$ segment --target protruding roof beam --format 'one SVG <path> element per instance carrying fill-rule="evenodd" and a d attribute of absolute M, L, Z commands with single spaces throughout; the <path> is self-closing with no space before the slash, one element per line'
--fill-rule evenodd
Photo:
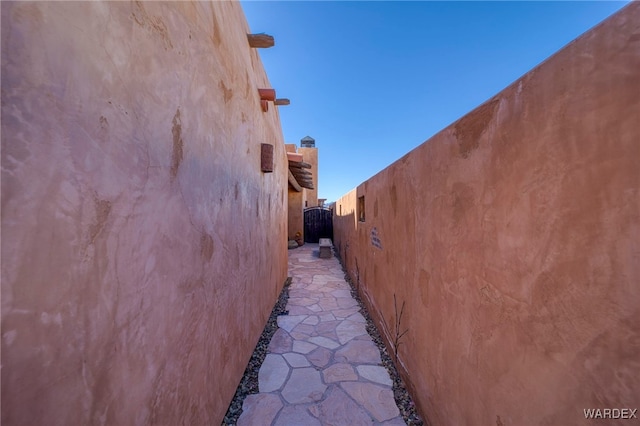
<path fill-rule="evenodd" d="M 288 180 L 291 185 L 297 192 L 301 192 L 302 190 L 302 188 L 295 178 L 291 172 L 292 171 L 289 171 L 288 176 Z"/>
<path fill-rule="evenodd" d="M 261 100 L 271 101 L 275 101 L 276 93 L 275 89 L 269 88 L 259 88 L 258 90 L 260 97 Z"/>
<path fill-rule="evenodd" d="M 296 153 L 292 152 L 287 152 L 288 161 L 290 166 L 292 162 L 295 163 L 302 163 L 303 159 L 303 155 L 301 154 Z"/>
<path fill-rule="evenodd" d="M 292 161 L 290 157 L 289 160 L 289 167 L 294 168 L 301 168 L 308 169 L 312 168 L 312 165 L 308 163 L 303 162 L 302 159 L 299 161 Z M 299 155 L 302 157 L 302 155 L 300 154 L 296 154 Z"/>
<path fill-rule="evenodd" d="M 247 34 L 247 36 L 250 47 L 255 48 L 269 48 L 274 46 L 275 42 L 273 36 L 262 33 L 258 34 Z"/>

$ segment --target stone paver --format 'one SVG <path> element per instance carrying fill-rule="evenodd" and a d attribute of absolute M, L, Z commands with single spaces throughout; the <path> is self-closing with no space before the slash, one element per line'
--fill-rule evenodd
<path fill-rule="evenodd" d="M 252 426 L 260 424 L 270 424 L 278 413 L 282 408 L 283 404 L 279 397 L 275 394 L 265 393 L 260 393 L 255 395 L 250 395 L 246 397 L 243 403 L 243 412 L 241 416 L 238 420 L 238 426 Z"/>
<path fill-rule="evenodd" d="M 281 388 L 287 378 L 289 368 L 282 355 L 276 354 L 267 354 L 259 371 L 259 388 L 260 392 L 267 393 Z"/>
<path fill-rule="evenodd" d="M 381 360 L 379 351 L 376 345 L 370 340 L 354 340 L 346 344 L 336 352 L 335 357 L 336 355 L 337 360 L 344 362 L 349 362 L 357 364 L 380 364 Z"/>
<path fill-rule="evenodd" d="M 323 367 L 327 365 L 330 361 L 332 356 L 332 352 L 325 348 L 317 348 L 311 352 L 307 355 L 307 359 L 314 365 L 317 367 Z"/>
<path fill-rule="evenodd" d="M 309 360 L 304 356 L 300 354 L 291 352 L 293 353 L 287 353 L 283 355 L 287 362 L 291 367 L 305 367 L 310 366 Z"/>
<path fill-rule="evenodd" d="M 375 416 L 378 421 L 382 421 L 389 420 L 398 416 L 399 410 L 395 403 L 392 390 L 388 387 L 378 385 L 370 383 L 346 382 L 341 384 L 342 388 L 358 403 Z"/>
<path fill-rule="evenodd" d="M 328 349 L 334 349 L 340 346 L 338 343 L 331 339 L 323 336 L 315 336 L 308 339 L 311 342 Z"/>
<path fill-rule="evenodd" d="M 340 343 L 344 344 L 348 342 L 354 338 L 362 335 L 367 334 L 365 324 L 348 320 L 343 320 L 336 328 L 336 333 Z"/>
<path fill-rule="evenodd" d="M 286 405 L 281 411 L 274 424 L 278 426 L 318 426 L 322 425 L 318 419 L 311 416 L 307 408 L 303 405 Z"/>
<path fill-rule="evenodd" d="M 278 327 L 290 332 L 301 322 L 307 319 L 308 315 L 300 315 L 294 316 L 288 315 L 278 316 L 277 321 Z"/>
<path fill-rule="evenodd" d="M 392 386 L 392 381 L 385 367 L 380 366 L 364 365 L 358 365 L 357 368 L 358 374 L 362 377 L 373 382 L 390 386 Z"/>
<path fill-rule="evenodd" d="M 327 259 L 318 258 L 318 244 L 307 244 L 289 252 L 289 274 L 292 278 L 287 306 L 289 314 L 277 317 L 278 328 L 269 345 L 269 351 L 260 369 L 258 379 L 260 393 L 245 398 L 238 425 L 279 425 L 283 426 L 304 425 L 398 425 L 405 424 L 394 401 L 391 380 L 387 371 L 382 365 L 379 350 L 366 331 L 366 321 L 344 278 L 343 270 L 334 255 Z"/>
<path fill-rule="evenodd" d="M 366 426 L 372 424 L 371 416 L 360 406 L 354 401 L 343 391 L 339 387 L 334 387 L 324 401 L 312 407 L 308 410 L 317 418 L 322 419 L 322 423 L 326 425 L 345 426 Z"/>
<path fill-rule="evenodd" d="M 310 316 L 302 322 L 303 324 L 312 325 L 317 325 L 319 322 L 319 318 L 316 316 Z"/>
<path fill-rule="evenodd" d="M 313 344 L 307 342 L 301 341 L 295 341 L 292 348 L 293 352 L 304 354 L 306 354 L 312 351 L 317 348 L 317 346 Z"/>
<path fill-rule="evenodd" d="M 279 328 L 275 333 L 270 342 L 268 348 L 270 353 L 283 353 L 290 352 L 292 349 L 293 340 L 291 336 L 283 328 Z"/>
<path fill-rule="evenodd" d="M 344 381 L 353 381 L 358 379 L 358 376 L 351 365 L 352 364 L 341 363 L 337 363 L 339 364 L 334 364 L 325 369 L 323 372 L 324 381 L 327 383 L 339 382 Z"/>
<path fill-rule="evenodd" d="M 315 368 L 309 367 L 307 368 L 299 368 L 293 369 L 290 377 L 282 391 L 282 395 L 287 402 L 291 404 L 297 404 L 318 401 L 322 399 L 326 386 L 322 381 L 320 373 Z"/>

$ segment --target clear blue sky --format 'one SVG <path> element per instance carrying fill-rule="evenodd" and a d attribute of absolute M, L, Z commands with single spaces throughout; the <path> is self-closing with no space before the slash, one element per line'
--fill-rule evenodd
<path fill-rule="evenodd" d="M 260 50 L 260 55 L 271 83 L 278 96 L 289 98 L 292 105 L 279 108 L 285 142 L 298 144 L 306 134 L 314 138 L 319 152 L 319 197 L 334 201 L 497 93 L 574 39 L 624 6 L 626 2 L 608 1 L 572 2 L 424 2 L 268 1 L 243 1 L 242 5 L 252 32 L 264 32 L 275 37 L 275 47 Z"/>

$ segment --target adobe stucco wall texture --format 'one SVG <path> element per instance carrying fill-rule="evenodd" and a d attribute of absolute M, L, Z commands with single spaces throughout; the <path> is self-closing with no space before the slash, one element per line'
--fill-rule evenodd
<path fill-rule="evenodd" d="M 640 408 L 640 166 L 640 4 L 631 4 L 571 44 L 482 105 L 336 202 L 335 240 L 349 271 L 390 342 L 395 339 L 394 293 L 400 306 L 406 303 L 399 331 L 410 330 L 400 341 L 399 358 L 420 409 L 433 425 L 466 425 L 585 424 L 584 408 Z M 365 222 L 357 222 L 357 197 L 365 196 Z"/>
<path fill-rule="evenodd" d="M 288 240 L 296 240 L 297 236 L 296 235 L 299 231 L 300 235 L 299 238 L 303 241 L 304 228 L 303 207 L 307 194 L 307 190 L 297 191 L 290 185 L 288 185 L 288 213 L 287 232 Z M 285 144 L 285 148 L 287 152 L 297 152 L 297 146 L 294 144 Z"/>
<path fill-rule="evenodd" d="M 248 26 L 238 2 L 70 2 L 2 3 L 2 425 L 67 425 L 220 424 L 249 358 L 286 277 L 286 217 L 287 165 L 277 107 L 261 112 L 257 88 L 270 87 L 257 52 L 247 45 Z M 274 144 L 275 173 L 263 174 L 260 170 L 260 143 Z"/>

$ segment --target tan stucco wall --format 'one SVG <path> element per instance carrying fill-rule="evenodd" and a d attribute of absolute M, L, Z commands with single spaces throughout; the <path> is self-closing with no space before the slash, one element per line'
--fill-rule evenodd
<path fill-rule="evenodd" d="M 297 152 L 297 145 L 295 144 L 285 144 L 285 148 L 286 152 L 290 152 L 295 153 Z"/>
<path fill-rule="evenodd" d="M 304 224 L 303 211 L 305 190 L 299 192 L 289 187 L 288 192 L 288 237 L 291 241 L 296 239 L 296 233 L 300 232 L 300 238 L 303 242 L 304 236 Z"/>
<path fill-rule="evenodd" d="M 296 235 L 299 231 L 301 240 L 304 241 L 304 209 L 308 207 L 314 207 L 318 205 L 318 152 L 317 148 L 306 148 L 298 147 L 294 144 L 285 144 L 286 152 L 296 152 L 303 155 L 303 161 L 311 165 L 309 170 L 312 174 L 312 178 L 314 189 L 312 190 L 304 188 L 299 192 L 295 190 L 290 186 L 288 192 L 288 239 L 296 239 Z"/>
<path fill-rule="evenodd" d="M 571 44 L 494 97 L 336 202 L 335 240 L 349 272 L 390 341 L 395 334 L 394 293 L 399 307 L 406 303 L 399 331 L 410 330 L 400 341 L 399 359 L 419 407 L 433 425 L 585 425 L 584 408 L 637 408 L 640 403 L 640 285 L 640 124 L 640 4 L 632 4 Z M 366 222 L 356 220 L 357 196 L 365 195 Z"/>
<path fill-rule="evenodd" d="M 220 424 L 286 276 L 286 159 L 277 108 L 262 113 L 257 88 L 270 87 L 257 52 L 248 47 L 246 35 L 249 30 L 238 2 L 129 2 L 2 2 L 2 425 L 67 425 Z M 275 173 L 260 172 L 260 143 L 274 143 Z"/>

